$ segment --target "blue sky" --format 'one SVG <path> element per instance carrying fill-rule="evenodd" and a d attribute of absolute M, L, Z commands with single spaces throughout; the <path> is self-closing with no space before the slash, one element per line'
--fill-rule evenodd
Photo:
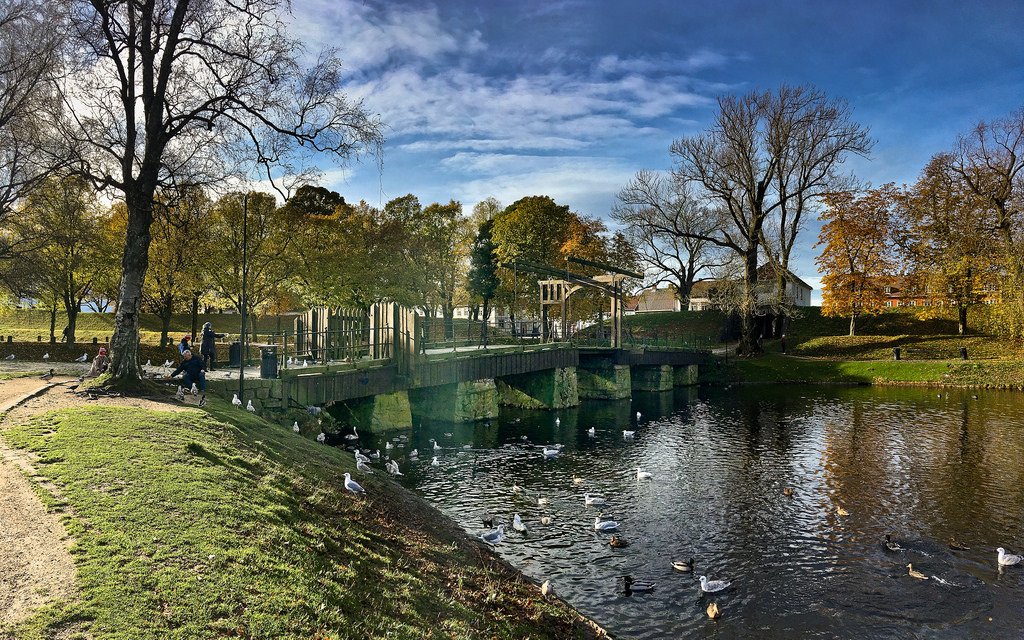
<path fill-rule="evenodd" d="M 362 98 L 367 108 L 381 116 L 387 128 L 382 171 L 370 160 L 342 169 L 326 168 L 323 182 L 352 201 L 364 199 L 375 205 L 411 192 L 425 203 L 457 199 L 468 209 L 489 195 L 507 204 L 525 195 L 546 194 L 584 214 L 607 218 L 617 191 L 640 169 L 667 170 L 671 140 L 703 130 L 713 117 L 717 95 L 809 83 L 849 102 L 856 120 L 869 127 L 876 144 L 871 159 L 850 161 L 849 169 L 869 183 L 912 182 L 930 156 L 953 145 L 957 135 L 982 120 L 1000 117 L 1024 105 L 1024 2 L 704 2 L 563 0 L 410 2 L 395 1 L 293 0 L 294 31 L 313 48 L 326 44 L 337 47 L 346 66 L 348 94 Z M 813 257 L 818 225 L 811 224 L 803 234 L 794 271 L 817 286 Z"/>

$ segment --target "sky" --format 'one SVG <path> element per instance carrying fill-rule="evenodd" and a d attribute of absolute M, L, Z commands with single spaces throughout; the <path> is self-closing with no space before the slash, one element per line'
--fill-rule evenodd
<path fill-rule="evenodd" d="M 366 158 L 343 167 L 325 166 L 321 183 L 355 202 L 362 200 L 377 205 L 411 192 L 424 204 L 459 200 L 468 213 L 476 202 L 493 195 L 505 206 L 527 195 L 546 195 L 582 214 L 608 219 L 616 194 L 637 171 L 670 169 L 669 146 L 674 139 L 703 132 L 715 117 L 717 96 L 774 89 L 783 84 L 810 84 L 848 102 L 856 121 L 868 127 L 876 144 L 869 159 L 852 158 L 845 167 L 865 184 L 912 183 L 931 155 L 952 147 L 958 135 L 981 121 L 1002 117 L 1024 106 L 1024 2 L 834 0 L 753 2 L 632 0 L 407 1 L 293 0 L 292 31 L 313 51 L 325 46 L 337 48 L 345 66 L 345 92 L 383 120 L 386 139 L 382 165 Z M 818 227 L 812 220 L 799 240 L 792 270 L 816 288 L 814 301 L 821 301 L 818 274 L 813 264 Z"/>

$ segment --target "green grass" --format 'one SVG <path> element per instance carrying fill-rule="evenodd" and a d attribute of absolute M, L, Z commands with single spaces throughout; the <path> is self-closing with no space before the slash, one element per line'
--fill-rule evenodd
<path fill-rule="evenodd" d="M 8 310 L 0 313 L 0 337 L 13 336 L 16 341 L 36 342 L 41 335 L 43 342 L 48 342 L 50 325 L 49 312 L 40 310 Z M 90 342 L 94 337 L 105 343 L 112 332 L 114 321 L 114 313 L 80 313 L 76 325 L 76 337 L 79 342 Z M 239 334 L 240 316 L 232 314 L 198 314 L 198 327 L 208 321 L 212 323 L 216 331 L 222 333 Z M 140 314 L 140 335 L 143 343 L 158 345 L 162 321 L 155 314 Z M 185 333 L 191 333 L 191 314 L 176 314 L 172 316 L 170 335 L 176 343 Z M 256 326 L 258 333 L 276 332 L 278 325 L 277 316 L 267 316 L 257 317 Z M 63 313 L 58 313 L 55 332 L 58 340 L 67 320 Z M 281 327 L 285 330 L 292 330 L 294 321 L 292 317 L 286 316 L 281 318 Z"/>
<path fill-rule="evenodd" d="M 843 361 L 824 359 L 811 359 L 770 353 L 756 358 L 720 360 L 701 369 L 701 382 L 710 384 L 747 383 L 787 383 L 899 384 L 904 383 L 961 386 L 986 386 L 1002 388 L 1024 388 L 1024 362 L 1015 361 L 907 360 L 870 361 L 856 360 Z"/>
<path fill-rule="evenodd" d="M 541 600 L 536 589 L 472 543 L 434 509 L 379 474 L 358 477 L 369 493 L 366 499 L 355 498 L 341 488 L 341 473 L 354 470 L 350 454 L 318 444 L 212 399 L 208 412 L 196 410 L 178 413 L 102 407 L 63 410 L 40 416 L 5 433 L 10 443 L 39 455 L 38 470 L 60 490 L 46 502 L 61 515 L 74 544 L 72 551 L 78 572 L 79 600 L 46 607 L 16 629 L 0 630 L 0 637 L 30 640 L 58 637 L 85 637 L 118 639 L 242 637 L 249 638 L 568 638 L 584 636 L 584 627 L 573 610 L 558 602 Z"/>
<path fill-rule="evenodd" d="M 659 312 L 641 313 L 623 317 L 623 330 L 627 343 L 630 335 L 639 340 L 670 345 L 685 345 L 716 346 L 726 317 L 721 311 L 703 311 Z"/>

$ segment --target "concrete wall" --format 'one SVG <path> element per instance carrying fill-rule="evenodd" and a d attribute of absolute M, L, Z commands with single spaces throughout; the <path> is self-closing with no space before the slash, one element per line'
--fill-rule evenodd
<path fill-rule="evenodd" d="M 511 375 L 496 379 L 499 403 L 504 406 L 538 409 L 559 409 L 577 406 L 579 402 L 579 393 L 576 367 L 566 367 L 525 374 Z"/>

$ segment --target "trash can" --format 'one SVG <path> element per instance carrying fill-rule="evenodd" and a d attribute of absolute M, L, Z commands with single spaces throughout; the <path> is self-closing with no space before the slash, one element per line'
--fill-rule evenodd
<path fill-rule="evenodd" d="M 894 347 L 893 350 L 893 354 L 894 360 L 898 360 L 897 361 L 901 359 L 901 348 L 899 347 Z"/>
<path fill-rule="evenodd" d="M 967 348 L 962 346 L 959 350 L 961 359 L 963 360 L 967 360 L 968 358 Z"/>
<path fill-rule="evenodd" d="M 238 367 L 241 363 L 241 346 L 239 341 L 234 341 L 229 346 L 229 367 Z"/>
<path fill-rule="evenodd" d="M 264 379 L 273 379 L 278 377 L 277 360 L 277 346 L 266 346 L 261 348 L 261 360 L 260 377 Z"/>

